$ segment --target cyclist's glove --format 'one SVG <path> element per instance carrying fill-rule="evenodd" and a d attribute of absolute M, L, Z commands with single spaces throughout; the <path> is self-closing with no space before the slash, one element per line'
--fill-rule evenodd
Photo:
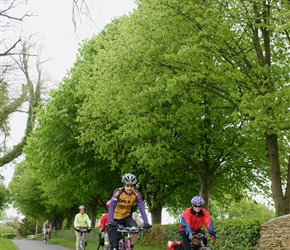
<path fill-rule="evenodd" d="M 216 239 L 218 237 L 216 232 L 214 231 L 210 231 L 209 234 L 211 235 Z"/>
<path fill-rule="evenodd" d="M 196 233 L 192 232 L 191 232 L 188 237 L 190 238 L 188 239 L 192 241 L 194 238 L 194 234 Z"/>
<path fill-rule="evenodd" d="M 80 232 L 79 227 L 76 227 L 75 230 L 76 232 Z"/>
<path fill-rule="evenodd" d="M 113 227 L 117 227 L 118 225 L 118 223 L 114 221 L 110 222 L 109 221 L 109 225 Z"/>
<path fill-rule="evenodd" d="M 152 227 L 149 223 L 145 223 L 144 226 L 145 229 L 150 229 Z"/>

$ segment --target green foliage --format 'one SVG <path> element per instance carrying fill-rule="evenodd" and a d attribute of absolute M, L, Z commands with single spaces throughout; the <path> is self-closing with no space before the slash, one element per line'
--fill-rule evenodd
<path fill-rule="evenodd" d="M 7 203 L 9 200 L 10 194 L 9 196 L 9 191 L 1 181 L 1 176 L 0 179 L 0 213 L 1 213 L 7 204 Z"/>
<path fill-rule="evenodd" d="M 8 233 L 9 234 L 14 233 L 14 231 L 12 227 L 4 224 L 2 222 L 0 225 L 0 234 L 4 233 Z"/>
<path fill-rule="evenodd" d="M 268 219 L 264 219 L 260 218 L 259 219 L 227 220 L 220 220 L 215 222 L 215 228 L 218 235 L 217 243 L 211 246 L 209 242 L 209 247 L 214 250 L 217 249 L 244 249 L 251 250 L 255 249 L 260 237 L 260 225 Z M 161 249 L 166 249 L 168 241 L 181 241 L 178 231 L 178 226 L 181 224 L 177 224 L 163 225 L 155 225 L 149 230 L 145 232 L 143 236 L 138 243 L 142 246 L 152 246 L 157 247 Z"/>
<path fill-rule="evenodd" d="M 271 219 L 275 217 L 275 212 L 267 207 L 266 205 L 258 203 L 252 200 L 244 199 L 238 202 L 232 202 L 230 205 L 220 204 L 216 202 L 211 202 L 212 206 L 210 211 L 211 213 L 211 217 L 219 220 L 222 219 L 245 219 L 264 218 Z"/>
<path fill-rule="evenodd" d="M 1 236 L 1 238 L 12 239 L 17 235 L 14 233 L 2 233 Z"/>
<path fill-rule="evenodd" d="M 35 234 L 36 222 L 35 220 L 30 219 L 26 217 L 21 221 L 18 231 L 21 237 L 26 238 L 27 235 L 33 235 Z"/>

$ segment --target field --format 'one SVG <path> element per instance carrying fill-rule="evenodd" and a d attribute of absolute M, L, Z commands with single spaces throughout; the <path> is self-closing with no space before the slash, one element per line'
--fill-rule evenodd
<path fill-rule="evenodd" d="M 0 238 L 0 250 L 17 250 L 16 246 L 14 245 L 10 239 Z"/>

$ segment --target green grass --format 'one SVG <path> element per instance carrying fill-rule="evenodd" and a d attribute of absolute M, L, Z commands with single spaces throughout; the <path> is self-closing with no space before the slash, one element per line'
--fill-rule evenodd
<path fill-rule="evenodd" d="M 0 250 L 17 250 L 17 248 L 10 239 L 0 238 Z"/>
<path fill-rule="evenodd" d="M 52 237 L 50 241 L 53 244 L 55 244 L 63 246 L 70 248 L 75 249 L 75 243 L 76 243 L 74 239 L 64 238 L 56 238 Z M 88 240 L 88 246 L 87 244 L 86 250 L 96 250 L 98 246 L 98 243 L 90 242 Z M 160 249 L 152 247 L 135 246 L 134 249 L 135 250 L 160 250 Z M 35 240 L 41 240 L 43 239 L 39 236 L 38 236 L 33 239 Z M 100 249 L 101 250 L 102 250 L 101 246 Z M 2 250 L 1 247 L 0 250 Z M 4 249 L 6 250 L 5 247 Z"/>

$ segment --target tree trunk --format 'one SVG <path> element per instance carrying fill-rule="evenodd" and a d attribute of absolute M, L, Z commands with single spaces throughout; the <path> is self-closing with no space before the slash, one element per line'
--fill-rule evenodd
<path fill-rule="evenodd" d="M 38 220 L 36 220 L 35 233 L 36 236 L 38 233 Z"/>
<path fill-rule="evenodd" d="M 160 204 L 156 205 L 153 209 L 150 210 L 152 220 L 152 224 L 161 224 L 162 220 L 162 210 L 163 206 Z"/>
<path fill-rule="evenodd" d="M 208 172 L 208 175 L 202 175 L 200 179 L 200 196 L 204 199 L 204 203 L 205 202 L 203 207 L 209 211 L 210 207 L 209 205 L 210 193 L 211 182 L 211 178 Z"/>
<path fill-rule="evenodd" d="M 93 199 L 91 203 L 91 224 L 92 228 L 94 228 L 96 224 L 96 220 L 97 204 L 97 199 Z"/>
<path fill-rule="evenodd" d="M 278 149 L 278 142 L 277 135 L 275 134 L 265 134 L 266 144 L 268 153 L 269 163 L 271 183 L 271 188 L 275 207 L 276 213 L 277 216 L 284 215 L 285 213 L 284 208 L 285 210 L 284 204 L 282 187 L 281 174 L 279 158 Z"/>
<path fill-rule="evenodd" d="M 55 228 L 55 230 L 61 230 L 63 225 L 64 217 L 63 215 L 55 215 L 53 223 Z"/>

